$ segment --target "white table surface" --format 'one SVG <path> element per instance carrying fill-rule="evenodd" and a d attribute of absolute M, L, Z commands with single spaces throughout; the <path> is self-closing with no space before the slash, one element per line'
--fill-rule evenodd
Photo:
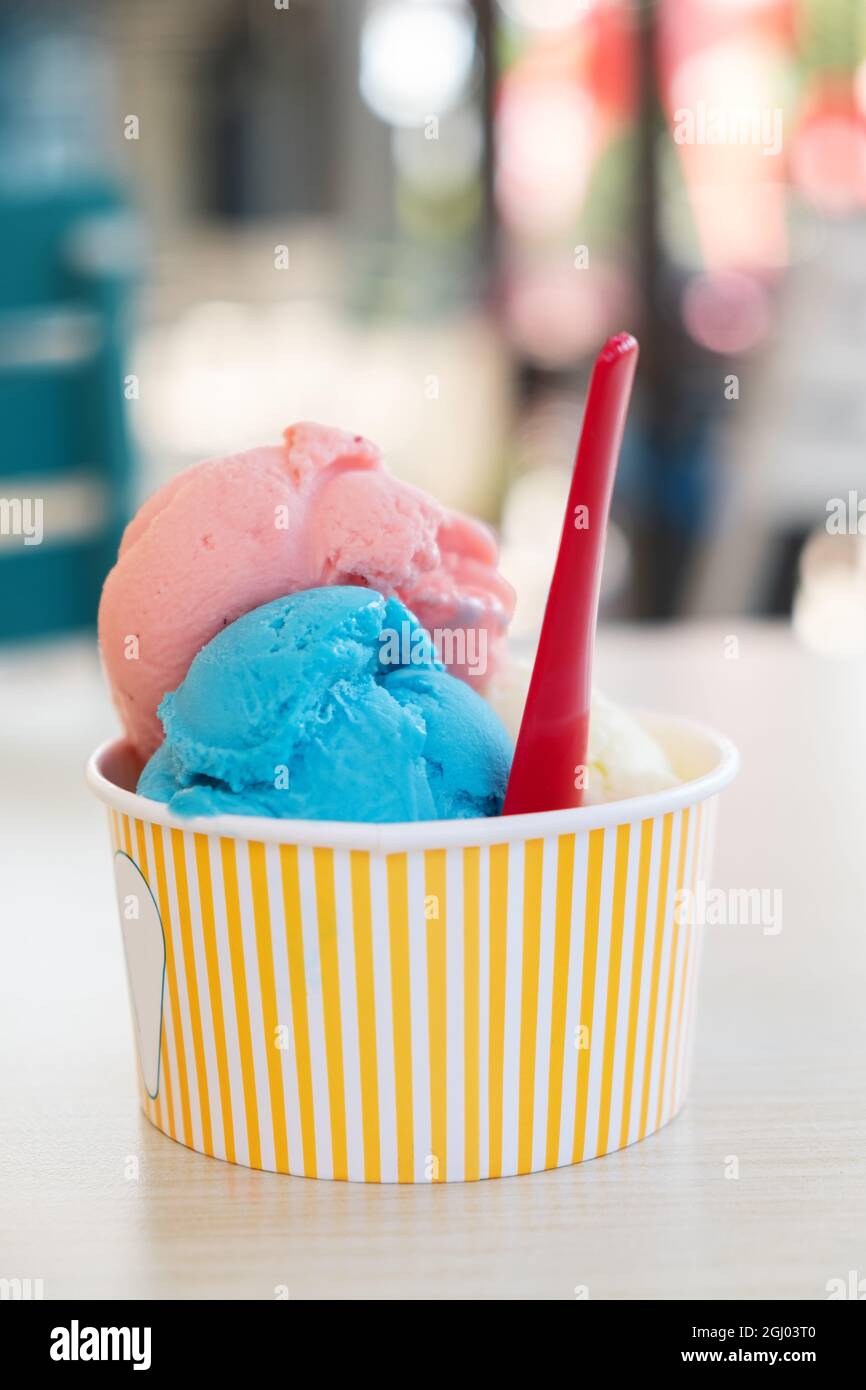
<path fill-rule="evenodd" d="M 42 1279 L 45 1297 L 272 1298 L 282 1285 L 292 1298 L 573 1298 L 576 1285 L 587 1285 L 590 1298 L 826 1298 L 828 1280 L 866 1277 L 866 662 L 831 662 L 805 653 L 784 628 L 733 622 L 718 627 L 607 631 L 597 661 L 598 680 L 614 698 L 697 717 L 726 731 L 742 748 L 743 771 L 722 802 L 715 870 L 717 885 L 783 890 L 783 930 L 773 937 L 758 927 L 707 928 L 692 1094 L 684 1113 L 662 1132 L 629 1149 L 573 1168 L 488 1183 L 417 1188 L 332 1184 L 249 1171 L 191 1153 L 153 1130 L 137 1110 L 123 965 L 103 811 L 83 787 L 82 764 L 91 747 L 115 728 L 92 652 L 82 643 L 0 656 L 0 911 L 0 1277 Z M 739 637 L 739 657 L 726 658 L 725 636 Z M 733 1154 L 740 1177 L 724 1176 Z"/>

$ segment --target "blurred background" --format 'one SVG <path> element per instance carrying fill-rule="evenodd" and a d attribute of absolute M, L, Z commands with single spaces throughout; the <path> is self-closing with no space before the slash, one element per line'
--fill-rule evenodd
<path fill-rule="evenodd" d="M 0 0 L 0 638 L 8 642 L 93 626 L 99 589 L 132 506 L 169 476 L 198 458 L 272 440 L 294 419 L 316 418 L 375 438 L 395 471 L 500 528 L 505 572 L 519 590 L 517 633 L 530 637 L 541 617 L 592 359 L 607 334 L 629 328 L 641 338 L 642 358 L 617 490 L 606 568 L 604 613 L 628 620 L 784 614 L 803 643 L 832 655 L 866 648 L 866 565 L 856 489 L 866 492 L 866 242 L 866 0 L 183 0 L 36 0 L 25 7 Z"/>

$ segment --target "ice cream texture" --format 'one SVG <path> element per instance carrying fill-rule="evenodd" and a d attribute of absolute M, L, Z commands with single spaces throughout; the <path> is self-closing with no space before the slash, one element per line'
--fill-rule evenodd
<path fill-rule="evenodd" d="M 449 509 L 386 471 L 377 447 L 360 436 L 312 424 L 296 424 L 285 431 L 283 444 L 201 462 L 176 476 L 146 501 L 125 530 L 116 564 L 106 579 L 99 611 L 99 643 L 113 698 L 130 742 L 143 759 L 153 753 L 163 739 L 157 708 L 166 693 L 180 687 L 197 653 L 224 628 L 268 602 L 300 591 L 328 585 L 359 585 L 402 600 L 428 632 L 446 631 L 463 637 L 444 653 L 452 671 L 480 688 L 500 663 L 515 599 L 512 588 L 497 570 L 497 545 L 488 527 Z"/>
<path fill-rule="evenodd" d="M 137 790 L 183 816 L 231 814 L 375 822 L 462 818 L 500 814 L 513 750 L 509 736 L 488 703 L 467 684 L 447 673 L 416 619 L 398 599 L 354 586 L 315 587 L 259 606 L 218 632 L 197 654 L 179 688 L 163 697 L 159 710 L 166 738 L 142 771 Z M 388 640 L 407 625 L 413 638 L 407 645 Z"/>
<path fill-rule="evenodd" d="M 582 802 L 586 805 L 610 802 L 664 790 L 677 784 L 680 780 L 661 746 L 630 712 L 612 701 L 596 689 L 592 695 L 587 756 L 586 779 Z M 513 739 L 517 736 L 531 674 L 531 663 L 515 656 L 505 664 L 493 679 L 485 694 Z"/>

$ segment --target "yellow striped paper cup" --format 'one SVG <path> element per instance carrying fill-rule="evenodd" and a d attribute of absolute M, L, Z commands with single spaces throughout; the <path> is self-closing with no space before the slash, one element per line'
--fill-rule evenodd
<path fill-rule="evenodd" d="M 314 1177 L 374 1182 L 446 1182 L 519 1174 L 579 1162 L 620 1148 L 660 1129 L 683 1105 L 694 1016 L 700 933 L 689 891 L 707 877 L 718 793 L 736 773 L 737 753 L 727 740 L 695 724 L 645 718 L 686 781 L 666 792 L 602 806 L 487 820 L 371 825 L 227 817 L 183 821 L 126 788 L 136 784 L 130 754 L 122 741 L 102 746 L 87 767 L 90 786 L 107 803 L 144 1113 L 164 1133 L 199 1152 L 257 1168 Z"/>

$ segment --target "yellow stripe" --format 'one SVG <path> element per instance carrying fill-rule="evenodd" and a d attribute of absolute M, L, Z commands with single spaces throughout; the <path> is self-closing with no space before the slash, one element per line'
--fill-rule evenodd
<path fill-rule="evenodd" d="M 376 1017 L 369 853 L 362 851 L 351 851 L 350 855 L 357 1004 L 362 1116 L 366 1181 L 378 1183 L 381 1179 L 378 1068 L 377 1058 Z"/>
<path fill-rule="evenodd" d="M 646 819 L 641 826 L 640 850 L 630 991 L 629 1012 L 621 1124 L 619 1146 L 624 1147 L 628 1142 L 633 1091 L 643 958 L 647 915 L 648 895 L 654 822 Z"/>
<path fill-rule="evenodd" d="M 249 842 L 248 851 L 262 1008 L 264 1041 L 269 1088 L 276 1171 L 286 1173 L 290 1172 L 283 1081 L 280 1052 L 277 1046 L 277 1031 L 280 1021 L 278 1017 L 272 949 L 270 912 L 267 881 L 265 847 L 261 842 Z"/>
<path fill-rule="evenodd" d="M 262 1161 L 254 1062 L 244 955 L 236 860 L 233 840 L 221 839 L 220 846 L 226 916 L 244 1096 L 244 1103 L 250 1167 L 261 1168 Z"/>
<path fill-rule="evenodd" d="M 148 884 L 150 886 L 149 862 L 147 853 L 144 823 L 138 820 L 134 821 L 137 849 L 140 869 Z"/>
<path fill-rule="evenodd" d="M 681 1042 L 684 1014 L 684 1007 L 688 978 L 689 961 L 692 939 L 697 929 L 689 914 L 685 924 L 686 936 L 683 969 L 674 1046 L 675 1064 L 675 1072 L 673 1090 L 673 1109 L 679 1104 L 682 1061 Z M 702 867 L 703 855 L 702 836 L 703 802 L 697 808 L 696 821 L 694 835 L 692 872 L 690 882 L 693 902 L 697 883 L 697 875 Z"/>
<path fill-rule="evenodd" d="M 604 844 L 604 830 L 598 829 L 589 833 L 583 960 L 579 1025 L 587 1031 L 587 1046 L 579 1048 L 575 1108 L 575 1120 L 572 1161 L 580 1162 L 584 1154 L 589 1075 L 593 1036 L 593 1017 Z"/>
<path fill-rule="evenodd" d="M 611 938 L 605 1020 L 604 1052 L 602 1070 L 597 1154 L 605 1154 L 608 1149 L 615 1052 L 627 880 L 629 859 L 630 826 L 622 825 L 617 828 Z"/>
<path fill-rule="evenodd" d="M 523 939 L 519 1084 L 518 1173 L 531 1172 L 532 1160 L 537 1034 L 543 856 L 544 844 L 542 838 L 526 841 L 524 850 Z"/>
<path fill-rule="evenodd" d="M 322 977 L 323 1005 L 334 1179 L 348 1179 L 347 1140 L 339 967 L 333 861 L 332 849 L 315 848 L 313 852 L 317 904 L 319 945 Z"/>
<path fill-rule="evenodd" d="M 476 847 L 463 850 L 463 919 L 464 953 L 464 1177 L 468 1182 L 478 1180 L 480 1173 L 480 869 L 480 849 Z"/>
<path fill-rule="evenodd" d="M 436 916 L 426 919 L 427 976 L 431 1137 L 431 1148 L 435 1163 L 432 1180 L 445 1182 L 447 1173 L 447 1052 L 446 935 L 447 922 L 446 879 L 446 852 L 442 850 L 425 851 L 425 894 L 427 899 L 435 899 Z"/>
<path fill-rule="evenodd" d="M 131 831 L 129 817 L 124 813 L 121 818 L 123 833 L 123 841 L 127 855 L 130 859 L 134 859 L 132 845 Z"/>
<path fill-rule="evenodd" d="M 167 886 L 162 828 L 152 823 L 151 828 L 160 909 L 163 925 L 166 956 L 166 970 L 177 1061 L 182 1125 L 185 1145 L 192 1147 L 192 1128 L 186 1057 L 186 1049 L 180 1010 L 170 912 Z"/>
<path fill-rule="evenodd" d="M 280 856 L 284 917 L 292 1008 L 296 1071 L 297 1076 L 304 1170 L 305 1177 L 317 1176 L 317 1164 L 314 1108 L 301 905 L 297 847 L 292 845 L 281 845 Z"/>
<path fill-rule="evenodd" d="M 116 853 L 121 847 L 121 839 L 118 814 L 113 808 L 109 811 L 110 816 L 112 847 Z"/>
<path fill-rule="evenodd" d="M 681 814 L 681 824 L 676 889 L 673 907 L 673 932 L 669 966 L 663 1034 L 660 1080 L 656 1116 L 656 1129 L 661 1125 L 667 1070 L 668 1054 L 678 943 L 680 931 L 680 916 L 677 907 L 684 880 L 688 830 L 691 810 L 687 807 Z"/>
<path fill-rule="evenodd" d="M 173 828 L 170 831 L 177 892 L 181 938 L 183 950 L 196 1073 L 198 1085 L 204 1152 L 213 1156 L 213 1146 L 208 1085 L 205 1060 L 197 978 L 192 935 L 188 886 L 183 836 L 183 832 Z"/>
<path fill-rule="evenodd" d="M 660 973 L 670 861 L 673 813 L 668 813 L 663 819 L 661 858 L 659 877 L 648 1020 L 644 1065 L 643 1087 L 638 1138 L 643 1138 L 647 1131 L 649 1101 L 654 1051 Z"/>
<path fill-rule="evenodd" d="M 409 941 L 408 928 L 408 879 L 406 854 L 387 856 L 387 869 L 391 975 L 398 1175 L 399 1182 L 412 1182 L 414 1177 L 414 1135 L 413 1112 Z"/>
<path fill-rule="evenodd" d="M 490 905 L 489 928 L 489 1009 L 488 1088 L 489 1142 L 488 1174 L 492 1177 L 500 1176 L 502 1163 L 504 1052 L 509 848 L 507 844 L 491 846 L 489 853 L 489 893 Z"/>
<path fill-rule="evenodd" d="M 163 997 L 161 1002 L 160 1055 L 160 1075 L 156 1100 L 157 1122 L 160 1128 L 175 1138 L 174 1115 L 164 1012 L 165 1008 L 164 991 L 165 981 L 163 981 Z M 139 869 L 152 892 L 144 824 L 136 819 L 131 822 L 134 827 Z M 162 1099 L 163 1094 L 165 1099 L 166 1120 L 163 1124 Z"/>
<path fill-rule="evenodd" d="M 551 1018 L 550 1049 L 545 1167 L 552 1168 L 558 1166 L 561 1126 L 562 1088 L 564 1067 L 573 884 L 575 834 L 559 836 L 558 850 Z"/>
<path fill-rule="evenodd" d="M 230 1080 L 225 1032 L 225 1023 L 215 930 L 212 882 L 209 853 L 208 837 L 196 833 L 194 840 L 202 926 L 214 1036 L 226 1156 L 230 1162 L 236 1161 Z"/>

